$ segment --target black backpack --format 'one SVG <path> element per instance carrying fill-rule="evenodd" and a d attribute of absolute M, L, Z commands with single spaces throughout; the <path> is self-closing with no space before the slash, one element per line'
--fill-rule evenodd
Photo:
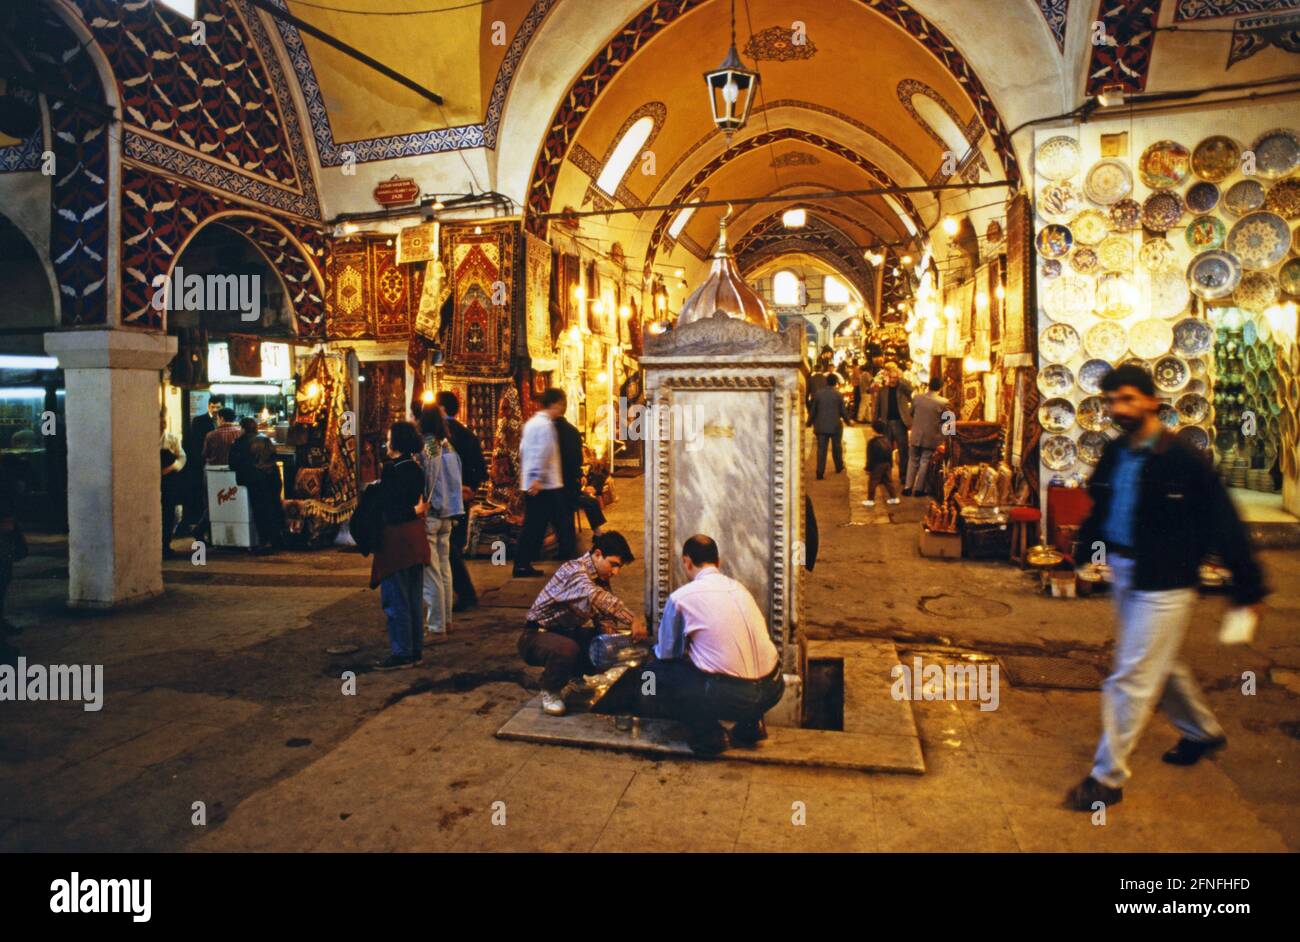
<path fill-rule="evenodd" d="M 383 525 L 381 482 L 374 482 L 366 487 L 360 495 L 357 507 L 349 521 L 349 529 L 353 539 L 363 556 L 367 556 L 379 549 L 381 541 Z"/>

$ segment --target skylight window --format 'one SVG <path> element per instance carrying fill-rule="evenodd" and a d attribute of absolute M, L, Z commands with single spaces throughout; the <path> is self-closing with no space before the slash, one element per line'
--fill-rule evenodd
<path fill-rule="evenodd" d="M 834 276 L 826 275 L 823 281 L 823 288 L 824 302 L 828 304 L 847 304 L 850 300 L 850 294 L 846 285 Z"/>
<path fill-rule="evenodd" d="M 191 20 L 195 19 L 197 14 L 197 0 L 155 0 L 161 5 L 178 13 Z"/>
<path fill-rule="evenodd" d="M 613 197 L 632 163 L 640 153 L 654 128 L 654 119 L 647 115 L 634 122 L 614 149 L 596 182 L 600 190 Z"/>
<path fill-rule="evenodd" d="M 801 287 L 798 277 L 792 272 L 788 270 L 780 270 L 773 277 L 773 295 L 774 303 L 780 306 L 802 306 Z"/>
<path fill-rule="evenodd" d="M 680 210 L 669 227 L 668 234 L 671 239 L 676 240 L 695 211 L 694 206 L 689 206 Z M 688 201 L 691 203 L 699 203 L 698 197 Z"/>

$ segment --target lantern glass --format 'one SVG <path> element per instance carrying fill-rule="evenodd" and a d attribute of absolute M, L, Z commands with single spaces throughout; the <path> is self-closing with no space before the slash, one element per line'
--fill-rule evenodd
<path fill-rule="evenodd" d="M 744 127 L 747 121 L 759 78 L 756 72 L 744 68 L 733 45 L 719 68 L 704 75 L 709 89 L 713 121 L 718 128 L 729 135 Z"/>

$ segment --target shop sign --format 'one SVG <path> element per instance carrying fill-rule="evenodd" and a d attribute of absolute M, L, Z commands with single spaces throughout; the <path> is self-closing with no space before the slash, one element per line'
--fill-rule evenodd
<path fill-rule="evenodd" d="M 420 187 L 413 178 L 403 178 L 395 176 L 388 180 L 380 182 L 373 191 L 374 200 L 382 206 L 387 207 L 407 205 L 415 201 L 420 195 Z"/>

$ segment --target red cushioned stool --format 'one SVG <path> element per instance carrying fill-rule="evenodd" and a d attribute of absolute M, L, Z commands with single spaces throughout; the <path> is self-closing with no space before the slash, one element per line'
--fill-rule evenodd
<path fill-rule="evenodd" d="M 1007 510 L 1011 533 L 1010 560 L 1023 568 L 1027 567 L 1027 550 L 1038 542 L 1038 525 L 1041 519 L 1041 512 L 1035 507 L 1012 507 Z"/>

